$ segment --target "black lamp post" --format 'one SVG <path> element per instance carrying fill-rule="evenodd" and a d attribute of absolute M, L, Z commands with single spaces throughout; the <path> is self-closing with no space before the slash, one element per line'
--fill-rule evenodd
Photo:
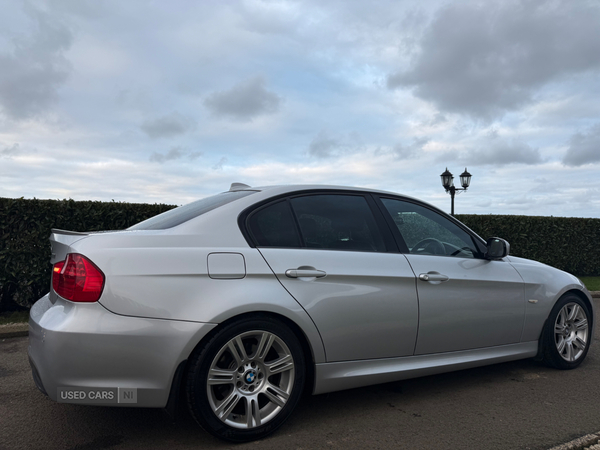
<path fill-rule="evenodd" d="M 469 187 L 472 175 L 468 172 L 466 167 L 464 172 L 460 175 L 460 179 L 462 188 L 455 188 L 453 181 L 454 178 L 452 173 L 446 168 L 445 172 L 440 175 L 442 184 L 446 192 L 450 193 L 451 197 L 451 215 L 454 215 L 454 198 L 456 193 L 462 191 L 466 191 Z"/>

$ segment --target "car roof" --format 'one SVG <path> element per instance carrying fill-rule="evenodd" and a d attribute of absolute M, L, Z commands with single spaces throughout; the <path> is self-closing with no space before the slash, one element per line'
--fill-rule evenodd
<path fill-rule="evenodd" d="M 336 185 L 312 184 L 300 184 L 296 185 L 274 185 L 239 188 L 233 190 L 259 191 L 271 196 L 301 191 L 325 190 L 348 191 L 374 193 L 398 196 L 409 198 L 420 201 L 421 200 L 399 193 L 371 188 Z"/>
<path fill-rule="evenodd" d="M 344 191 L 370 193 L 394 196 L 414 201 L 428 206 L 440 212 L 445 213 L 434 205 L 421 199 L 404 194 L 391 191 L 382 190 L 371 188 L 336 185 L 314 184 L 283 185 L 249 186 L 242 188 L 233 188 L 238 183 L 232 183 L 232 190 L 239 190 L 259 192 L 262 194 L 257 197 L 253 195 L 249 200 L 252 204 L 264 200 L 282 195 L 306 191 Z"/>

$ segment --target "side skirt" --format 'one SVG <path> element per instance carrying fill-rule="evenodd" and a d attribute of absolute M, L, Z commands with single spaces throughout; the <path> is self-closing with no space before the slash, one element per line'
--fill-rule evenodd
<path fill-rule="evenodd" d="M 407 379 L 504 362 L 535 357 L 538 351 L 538 341 L 463 351 L 414 356 L 393 358 L 316 364 L 314 395 L 330 392 Z"/>

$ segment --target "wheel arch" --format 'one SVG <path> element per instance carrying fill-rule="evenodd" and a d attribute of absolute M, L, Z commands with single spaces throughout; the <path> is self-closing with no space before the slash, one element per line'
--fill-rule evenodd
<path fill-rule="evenodd" d="M 575 295 L 584 302 L 590 312 L 590 342 L 593 342 L 594 337 L 595 317 L 595 307 L 589 296 L 583 291 L 579 289 L 571 288 L 560 294 L 552 304 L 548 313 L 543 323 L 542 329 L 541 329 L 538 341 L 538 352 L 534 359 L 537 361 L 543 361 L 545 333 L 547 323 L 552 310 L 559 301 L 567 295 Z"/>
<path fill-rule="evenodd" d="M 586 305 L 590 312 L 590 336 L 591 342 L 593 342 L 595 333 L 594 334 L 595 324 L 595 306 L 593 301 L 589 295 L 587 295 L 582 291 L 578 289 L 572 289 L 563 294 L 571 293 L 578 296 Z"/>
<path fill-rule="evenodd" d="M 186 383 L 190 360 L 192 355 L 199 350 L 221 329 L 229 324 L 239 320 L 248 319 L 258 319 L 268 317 L 279 321 L 291 330 L 298 339 L 301 345 L 306 364 L 305 385 L 305 392 L 312 392 L 314 387 L 315 369 L 315 355 L 309 339 L 299 325 L 289 318 L 283 315 L 269 311 L 252 311 L 233 316 L 221 322 L 202 338 L 193 348 L 181 364 L 181 370 L 178 375 L 173 378 L 171 389 L 171 394 L 168 401 L 171 402 L 171 397 L 179 397 L 181 389 Z"/>

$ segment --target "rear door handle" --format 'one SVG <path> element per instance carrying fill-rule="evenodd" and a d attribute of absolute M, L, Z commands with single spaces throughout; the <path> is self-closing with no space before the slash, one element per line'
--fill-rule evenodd
<path fill-rule="evenodd" d="M 423 281 L 430 282 L 441 282 L 448 281 L 449 277 L 445 275 L 441 274 L 437 272 L 430 272 L 426 273 L 423 273 L 419 275 L 419 279 Z"/>
<path fill-rule="evenodd" d="M 285 273 L 286 276 L 290 278 L 321 278 L 326 276 L 326 272 L 320 270 L 312 269 L 288 269 Z"/>

